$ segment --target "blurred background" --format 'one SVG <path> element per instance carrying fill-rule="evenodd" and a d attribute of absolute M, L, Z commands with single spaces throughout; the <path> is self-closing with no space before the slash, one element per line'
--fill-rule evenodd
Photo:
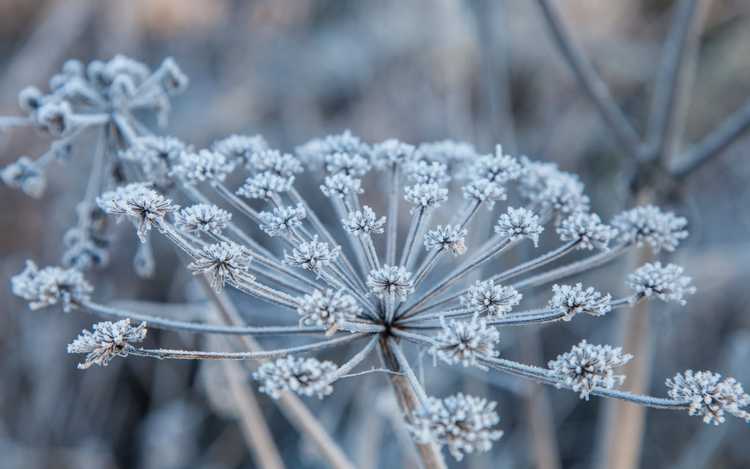
<path fill-rule="evenodd" d="M 17 92 L 27 84 L 46 89 L 46 81 L 69 57 L 87 61 L 125 54 L 154 66 L 172 55 L 192 81 L 188 92 L 175 99 L 167 132 L 200 147 L 231 133 L 263 134 L 272 145 L 287 151 L 314 137 L 348 129 L 371 143 L 393 137 L 412 143 L 450 138 L 469 142 L 485 153 L 501 142 L 508 151 L 558 163 L 562 169 L 578 173 L 587 186 L 595 210 L 607 219 L 627 205 L 631 163 L 577 84 L 550 37 L 535 1 L 384 0 L 371 2 L 323 0 L 208 1 L 192 0 L 72 1 L 0 0 L 0 115 L 17 115 Z M 111 366 L 83 373 L 75 368 L 76 357 L 65 355 L 65 345 L 93 320 L 81 312 L 64 315 L 57 308 L 32 312 L 10 294 L 8 279 L 31 257 L 43 265 L 59 262 L 62 233 L 72 224 L 90 162 L 82 153 L 51 177 L 46 195 L 39 201 L 0 186 L 0 268 L 4 285 L 0 293 L 0 467 L 102 469 L 254 468 L 218 367 L 142 360 L 115 360 Z M 685 308 L 653 307 L 650 312 L 654 334 L 651 394 L 665 395 L 664 379 L 686 368 L 715 369 L 750 384 L 750 318 L 748 314 L 750 270 L 750 139 L 744 139 L 688 179 L 670 208 L 689 219 L 691 237 L 669 260 L 684 265 L 700 291 Z M 600 444 L 603 401 L 580 402 L 574 393 L 530 387 L 516 381 L 443 371 L 437 390 L 463 389 L 498 400 L 505 436 L 490 453 L 468 457 L 460 467 L 592 468 Z M 565 21 L 639 131 L 644 128 L 651 88 L 675 2 L 668 0 L 558 0 Z M 698 140 L 750 97 L 750 3 L 745 0 L 700 0 L 708 3 L 682 145 Z M 359 467 L 411 467 L 414 463 L 384 376 L 374 374 L 345 386 L 325 402 L 306 401 Z M 682 413 L 651 411 L 646 414 L 640 468 L 750 468 L 749 427 L 734 418 L 716 429 Z M 179 303 L 191 299 L 190 278 L 168 254 L 158 260 L 156 278 L 141 281 L 132 273 L 133 233 L 123 229 L 110 266 L 95 275 L 98 296 Z M 542 329 L 540 333 L 503 332 L 503 353 L 515 358 L 537 357 L 540 365 L 586 336 L 596 343 L 614 342 L 616 320 L 611 316 L 596 320 L 583 319 Z M 307 443 L 298 435 L 265 396 L 258 397 L 288 467 L 326 467 Z M 40 155 L 50 143 L 33 132 L 16 131 L 0 135 L 0 165 L 10 164 L 21 155 Z M 597 285 L 621 291 L 625 265 L 596 272 Z M 163 341 L 195 347 L 199 339 L 173 334 Z"/>

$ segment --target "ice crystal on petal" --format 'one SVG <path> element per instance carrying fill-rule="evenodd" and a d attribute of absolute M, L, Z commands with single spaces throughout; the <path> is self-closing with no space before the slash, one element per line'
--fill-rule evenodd
<path fill-rule="evenodd" d="M 688 370 L 683 373 L 678 373 L 673 378 L 665 380 L 669 390 L 668 394 L 670 398 L 681 401 L 689 401 L 689 415 L 702 417 L 703 421 L 708 424 L 718 425 L 725 421 L 724 413 L 728 413 L 746 421 L 750 423 L 750 412 L 742 409 L 750 405 L 750 395 L 744 392 L 743 386 L 733 378 L 729 377 L 722 379 L 722 375 L 708 371 L 698 371 Z"/>
<path fill-rule="evenodd" d="M 361 309 L 354 297 L 342 291 L 337 291 L 330 289 L 324 291 L 316 290 L 312 294 L 304 295 L 301 299 L 297 310 L 300 316 L 300 325 L 307 326 L 322 326 L 328 328 L 337 327 L 344 321 L 352 319 L 361 313 Z"/>
<path fill-rule="evenodd" d="M 380 269 L 374 270 L 370 273 L 367 279 L 367 283 L 373 294 L 380 298 L 391 298 L 399 300 L 403 300 L 414 291 L 412 280 L 412 274 L 403 267 L 399 266 L 395 266 L 383 265 Z"/>
<path fill-rule="evenodd" d="M 253 155 L 268 150 L 268 145 L 265 139 L 259 135 L 252 136 L 240 135 L 232 135 L 221 140 L 215 142 L 211 145 L 213 151 L 224 155 L 231 160 L 237 161 L 246 167 L 250 168 Z"/>
<path fill-rule="evenodd" d="M 132 326 L 129 318 L 115 322 L 100 322 L 92 326 L 93 332 L 85 329 L 67 348 L 68 354 L 86 354 L 85 360 L 77 365 L 79 369 L 87 369 L 93 365 L 107 366 L 114 357 L 118 356 L 123 357 L 127 356 L 134 343 L 142 342 L 147 334 L 146 323 L 142 322 L 136 326 Z"/>
<path fill-rule="evenodd" d="M 275 208 L 272 212 L 262 212 L 258 215 L 262 223 L 260 228 L 270 236 L 286 236 L 295 228 L 301 225 L 306 215 L 306 211 L 301 203 L 296 206 L 291 206 Z"/>
<path fill-rule="evenodd" d="M 602 223 L 598 215 L 590 213 L 577 212 L 564 219 L 557 229 L 559 235 L 562 241 L 578 241 L 577 248 L 580 249 L 592 250 L 593 248 L 604 250 L 608 249 L 609 241 L 616 236 L 617 231 L 606 224 Z"/>
<path fill-rule="evenodd" d="M 417 411 L 412 417 L 410 429 L 416 441 L 423 444 L 435 443 L 441 446 L 447 446 L 450 453 L 457 460 L 461 460 L 466 453 L 485 452 L 490 450 L 494 441 L 498 440 L 503 436 L 503 431 L 492 429 L 501 420 L 495 410 L 497 404 L 478 397 L 470 396 L 459 393 L 444 399 L 430 398 L 423 408 Z"/>
<path fill-rule="evenodd" d="M 228 160 L 224 154 L 204 149 L 196 153 L 191 151 L 183 152 L 177 163 L 173 168 L 172 173 L 177 176 L 187 184 L 194 185 L 204 181 L 215 182 L 223 182 L 228 174 L 234 170 L 234 162 Z"/>
<path fill-rule="evenodd" d="M 208 275 L 210 284 L 213 289 L 220 292 L 227 282 L 234 284 L 242 278 L 249 280 L 254 278 L 247 273 L 251 258 L 245 249 L 241 246 L 231 242 L 222 242 L 214 244 L 207 245 L 199 251 L 194 261 L 187 265 L 194 275 L 203 274 Z"/>
<path fill-rule="evenodd" d="M 611 295 L 607 294 L 603 295 L 592 287 L 584 289 L 580 282 L 573 286 L 567 285 L 553 285 L 553 296 L 548 303 L 549 308 L 556 311 L 563 311 L 565 314 L 564 320 L 569 321 L 577 314 L 584 313 L 594 316 L 600 316 L 604 315 L 611 310 Z"/>
<path fill-rule="evenodd" d="M 383 233 L 386 220 L 385 216 L 378 218 L 374 211 L 369 206 L 363 206 L 362 210 L 350 212 L 346 218 L 342 220 L 344 229 L 355 236 L 359 236 L 366 235 Z"/>
<path fill-rule="evenodd" d="M 647 297 L 655 296 L 666 302 L 675 302 L 682 305 L 686 304 L 684 297 L 695 293 L 696 289 L 691 284 L 691 278 L 687 276 L 683 275 L 684 270 L 682 267 L 672 264 L 664 266 L 659 262 L 645 264 L 629 275 L 627 279 L 627 285 L 639 295 Z"/>
<path fill-rule="evenodd" d="M 252 199 L 268 199 L 291 190 L 295 177 L 283 177 L 268 171 L 249 177 L 245 182 L 244 185 L 237 190 L 236 194 Z"/>
<path fill-rule="evenodd" d="M 424 236 L 424 241 L 425 249 L 429 251 L 436 249 L 447 249 L 454 255 L 460 255 L 466 252 L 465 238 L 467 234 L 467 230 L 462 228 L 458 225 L 453 226 L 449 225 L 439 225 L 427 232 Z"/>
<path fill-rule="evenodd" d="M 681 241 L 687 237 L 688 233 L 685 229 L 687 222 L 685 218 L 677 216 L 670 212 L 664 212 L 654 206 L 649 205 L 628 210 L 618 215 L 612 220 L 612 224 L 619 230 L 621 241 L 627 244 L 634 244 L 641 246 L 647 242 L 657 254 L 661 249 L 671 252 L 675 250 Z"/>
<path fill-rule="evenodd" d="M 167 213 L 177 210 L 179 207 L 173 204 L 172 201 L 141 183 L 133 183 L 102 194 L 97 200 L 98 205 L 107 213 L 131 217 L 137 226 L 137 233 L 141 242 L 145 242 L 148 234 L 153 225 L 161 222 Z"/>
<path fill-rule="evenodd" d="M 495 285 L 491 279 L 484 281 L 478 281 L 460 298 L 461 304 L 463 307 L 484 316 L 495 317 L 501 317 L 511 311 L 513 307 L 520 303 L 522 296 L 516 289 L 510 286 Z"/>
<path fill-rule="evenodd" d="M 29 307 L 33 310 L 61 303 L 65 313 L 89 300 L 89 295 L 93 290 L 92 286 L 86 281 L 82 273 L 75 269 L 66 269 L 51 266 L 40 269 L 31 261 L 27 261 L 24 270 L 12 278 L 11 283 L 13 294 L 24 299 L 29 302 Z"/>
<path fill-rule="evenodd" d="M 581 399 L 588 400 L 591 392 L 595 387 L 610 389 L 624 382 L 625 376 L 614 374 L 614 369 L 623 366 L 633 358 L 631 354 L 623 354 L 621 348 L 614 348 L 608 345 L 592 345 L 583 340 L 570 351 L 560 355 L 548 363 L 548 368 L 562 381 L 556 385 L 560 388 L 566 386 L 579 393 Z"/>
<path fill-rule="evenodd" d="M 494 357 L 500 354 L 494 349 L 499 340 L 499 333 L 495 327 L 488 326 L 485 320 L 480 318 L 476 313 L 471 320 L 446 320 L 441 318 L 442 329 L 434 339 L 430 352 L 448 364 L 452 365 L 460 363 L 465 367 L 472 366 L 484 367 L 477 360 L 482 357 Z"/>
<path fill-rule="evenodd" d="M 317 235 L 311 240 L 300 244 L 294 248 L 291 254 L 285 252 L 285 262 L 290 265 L 302 268 L 309 271 L 319 274 L 324 268 L 330 265 L 334 262 L 340 253 L 341 249 L 338 245 L 330 249 L 328 244 L 324 242 L 319 242 Z"/>
<path fill-rule="evenodd" d="M 220 234 L 231 221 L 232 214 L 214 205 L 206 204 L 197 204 L 182 209 L 175 213 L 175 226 L 180 229 L 190 233 L 201 232 L 216 235 Z"/>
<path fill-rule="evenodd" d="M 538 245 L 539 235 L 542 233 L 544 228 L 540 225 L 538 216 L 528 209 L 509 207 L 506 213 L 501 214 L 495 227 L 495 232 L 502 237 L 510 239 L 514 241 L 525 237 L 531 240 L 536 248 Z"/>
<path fill-rule="evenodd" d="M 322 398 L 334 392 L 331 383 L 337 369 L 336 365 L 329 361 L 320 361 L 314 358 L 296 357 L 292 355 L 262 364 L 253 374 L 253 378 L 261 383 L 260 390 L 275 399 L 279 398 L 284 391 L 290 391 L 303 396 L 315 396 Z"/>

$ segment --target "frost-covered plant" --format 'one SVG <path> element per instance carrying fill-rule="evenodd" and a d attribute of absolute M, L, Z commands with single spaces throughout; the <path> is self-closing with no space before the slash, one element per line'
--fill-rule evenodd
<path fill-rule="evenodd" d="M 296 156 L 271 149 L 262 137 L 234 135 L 197 150 L 170 137 L 154 137 L 129 112 L 145 103 L 161 103 L 183 83 L 170 60 L 155 73 L 122 59 L 114 59 L 85 76 L 97 92 L 87 106 L 98 109 L 100 97 L 113 106 L 110 114 L 81 119 L 78 100 L 44 97 L 29 91 L 23 93 L 29 123 L 66 137 L 82 127 L 104 126 L 102 150 L 94 158 L 111 158 L 135 179 L 118 185 L 107 175 L 96 176 L 86 206 L 133 221 L 145 250 L 153 233 L 164 235 L 187 259 L 187 269 L 206 278 L 221 300 L 225 286 L 270 304 L 278 314 L 278 326 L 211 325 L 156 317 L 106 306 L 90 299 L 91 288 L 78 269 L 38 268 L 32 263 L 13 279 L 13 291 L 35 308 L 59 304 L 111 318 L 143 320 L 151 327 L 200 333 L 252 335 L 258 339 L 282 336 L 288 341 L 271 349 L 245 352 L 155 349 L 135 345 L 145 337 L 145 326 L 119 322 L 100 325 L 71 344 L 70 352 L 90 354 L 83 365 L 107 365 L 113 356 L 140 356 L 164 359 L 217 360 L 267 360 L 254 375 L 264 392 L 275 398 L 287 392 L 320 397 L 333 393 L 335 384 L 379 349 L 392 381 L 403 399 L 405 417 L 421 447 L 444 445 L 457 458 L 474 451 L 486 451 L 501 436 L 495 404 L 478 397 L 459 395 L 442 400 L 431 397 L 413 369 L 409 346 L 435 355 L 435 363 L 457 370 L 472 366 L 489 373 L 502 372 L 572 390 L 587 400 L 592 394 L 659 408 L 686 409 L 719 422 L 722 410 L 743 417 L 747 397 L 734 381 L 690 374 L 671 380 L 669 398 L 657 398 L 616 390 L 625 377 L 615 371 L 632 357 L 618 348 L 582 342 L 542 367 L 503 358 L 496 346 L 505 327 L 570 321 L 581 313 L 596 317 L 654 298 L 683 304 L 694 289 L 680 267 L 655 263 L 644 265 L 626 279 L 632 292 L 618 298 L 578 283 L 555 285 L 546 304 L 528 290 L 560 281 L 601 266 L 646 243 L 655 252 L 674 249 L 686 235 L 684 219 L 652 207 L 635 208 L 615 217 L 610 225 L 590 211 L 590 201 L 579 178 L 553 165 L 507 155 L 499 145 L 491 154 L 480 154 L 467 144 L 446 141 L 415 146 L 395 140 L 369 145 L 350 132 L 317 139 L 297 147 Z M 484 276 L 484 268 L 520 245 L 543 251 L 502 270 Z M 301 355 L 346 344 L 358 346 L 358 351 L 341 365 Z M 316 180 L 330 207 L 313 206 L 295 183 L 299 177 Z M 490 235 L 467 247 L 467 237 L 482 216 L 496 221 Z M 257 240 L 236 221 L 243 217 L 277 240 L 270 249 Z M 376 213 L 362 198 L 383 193 L 385 214 Z M 561 240 L 550 248 L 540 247 L 545 226 Z M 31 174 L 26 167 L 8 172 L 12 184 L 25 187 L 17 174 Z M 364 177 L 384 186 L 374 194 L 365 193 Z M 231 188 L 229 175 L 245 175 L 244 183 Z M 519 200 L 518 205 L 495 210 L 495 205 L 504 200 Z M 135 83 L 136 95 L 127 94 L 129 80 Z M 322 220 L 336 220 L 340 227 L 327 226 Z M 188 201 L 182 210 L 172 200 Z"/>

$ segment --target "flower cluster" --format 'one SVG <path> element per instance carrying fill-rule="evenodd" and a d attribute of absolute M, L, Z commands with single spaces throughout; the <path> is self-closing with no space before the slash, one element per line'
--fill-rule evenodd
<path fill-rule="evenodd" d="M 37 309 L 61 303 L 66 313 L 87 301 L 93 289 L 80 271 L 73 269 L 65 269 L 57 267 L 47 267 L 40 269 L 31 261 L 27 261 L 25 269 L 12 278 L 12 290 L 14 294 L 28 301 L 31 309 Z"/>
<path fill-rule="evenodd" d="M 573 286 L 567 285 L 554 285 L 553 290 L 554 296 L 549 300 L 548 307 L 553 310 L 564 312 L 564 320 L 569 321 L 577 314 L 584 313 L 594 316 L 600 316 L 604 315 L 611 310 L 611 295 L 607 294 L 603 295 L 592 287 L 584 289 L 580 282 Z"/>
<path fill-rule="evenodd" d="M 744 392 L 742 385 L 732 377 L 722 378 L 720 374 L 707 371 L 698 371 L 688 370 L 683 373 L 679 373 L 672 378 L 666 380 L 666 384 L 669 389 L 669 395 L 672 399 L 689 401 L 689 415 L 700 416 L 706 424 L 717 425 L 725 421 L 724 413 L 729 413 L 750 423 L 750 412 L 742 409 L 750 405 L 750 395 Z"/>
<path fill-rule="evenodd" d="M 489 451 L 494 441 L 498 440 L 504 435 L 502 431 L 493 429 L 500 419 L 496 411 L 496 402 L 490 402 L 485 399 L 459 393 L 444 399 L 432 398 L 417 412 L 413 415 L 410 428 L 416 440 L 421 443 L 434 443 L 447 446 L 450 452 L 457 460 L 461 460 L 466 453 L 481 452 Z"/>
<path fill-rule="evenodd" d="M 608 345 L 592 345 L 583 340 L 570 351 L 560 355 L 554 360 L 549 362 L 548 367 L 560 380 L 558 387 L 565 386 L 580 394 L 580 398 L 588 400 L 590 393 L 597 387 L 609 389 L 623 383 L 626 376 L 615 374 L 615 368 L 623 366 L 633 358 L 631 354 L 623 354 L 621 348 L 614 348 Z"/>
<path fill-rule="evenodd" d="M 461 302 L 462 306 L 470 310 L 483 316 L 496 317 L 500 317 L 511 311 L 514 307 L 520 303 L 522 296 L 516 289 L 510 286 L 495 285 L 493 281 L 489 280 L 483 282 L 477 281 L 473 286 L 469 288 L 466 294 L 461 297 Z"/>
<path fill-rule="evenodd" d="M 288 356 L 272 362 L 265 363 L 259 367 L 257 371 L 253 373 L 253 378 L 261 383 L 260 390 L 275 399 L 279 398 L 284 391 L 291 391 L 304 396 L 316 396 L 321 399 L 333 392 L 332 381 L 337 368 L 335 364 L 329 361 L 320 361 L 314 358 L 300 358 L 292 356 Z"/>
<path fill-rule="evenodd" d="M 133 344 L 143 341 L 147 333 L 146 323 L 142 322 L 136 326 L 132 326 L 128 318 L 117 322 L 101 322 L 93 325 L 93 332 L 85 329 L 67 348 L 68 353 L 86 354 L 85 360 L 78 365 L 78 369 L 86 369 L 94 365 L 107 366 L 112 359 L 117 356 L 123 357 L 127 356 Z"/>
<path fill-rule="evenodd" d="M 628 276 L 627 283 L 638 295 L 648 297 L 655 296 L 666 302 L 675 302 L 682 305 L 686 304 L 685 296 L 695 293 L 696 289 L 691 285 L 691 278 L 683 275 L 684 270 L 682 267 L 672 264 L 664 266 L 659 262 L 645 264 L 633 273 Z"/>
<path fill-rule="evenodd" d="M 442 319 L 442 331 L 434 338 L 435 342 L 429 352 L 447 363 L 452 365 L 460 363 L 465 367 L 470 366 L 480 366 L 478 359 L 484 357 L 495 357 L 500 353 L 495 350 L 495 346 L 499 340 L 499 333 L 496 328 L 487 325 L 486 320 L 480 318 L 479 314 L 475 314 L 470 321 L 453 320 L 447 321 Z"/>

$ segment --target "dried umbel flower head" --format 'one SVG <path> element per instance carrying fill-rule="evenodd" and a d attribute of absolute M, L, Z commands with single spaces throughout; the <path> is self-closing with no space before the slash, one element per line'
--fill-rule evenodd
<path fill-rule="evenodd" d="M 20 189 L 29 196 L 36 198 L 41 197 L 46 186 L 46 179 L 43 172 L 34 161 L 24 155 L 15 162 L 3 168 L 0 172 L 0 178 L 8 186 Z"/>
<path fill-rule="evenodd" d="M 160 223 L 167 214 L 180 208 L 173 204 L 171 200 L 167 198 L 143 184 L 133 183 L 102 194 L 97 200 L 98 205 L 107 213 L 118 215 L 124 215 L 131 218 L 137 227 L 137 233 L 141 242 L 146 242 L 147 236 L 153 225 Z"/>
<path fill-rule="evenodd" d="M 195 274 L 208 274 L 211 287 L 217 291 L 221 291 L 226 283 L 236 284 L 241 278 L 252 279 L 252 275 L 248 274 L 248 269 L 251 259 L 246 249 L 239 245 L 232 242 L 219 242 L 221 243 L 207 245 L 198 252 L 194 261 L 188 264 L 188 268 Z"/>
<path fill-rule="evenodd" d="M 613 226 L 619 230 L 621 241 L 627 244 L 635 244 L 640 246 L 647 242 L 657 254 L 661 249 L 671 252 L 675 250 L 681 241 L 687 237 L 688 233 L 685 229 L 687 222 L 685 218 L 677 216 L 670 212 L 665 212 L 654 206 L 648 205 L 626 211 L 616 216 L 612 221 Z"/>
<path fill-rule="evenodd" d="M 260 382 L 260 390 L 277 400 L 283 391 L 290 391 L 303 396 L 316 396 L 321 399 L 333 392 L 332 382 L 337 368 L 335 364 L 329 361 L 320 361 L 314 358 L 307 358 L 289 356 L 265 363 L 259 367 L 257 371 L 253 373 L 253 378 Z"/>
<path fill-rule="evenodd" d="M 277 150 L 265 149 L 267 150 L 260 151 L 253 153 L 250 159 L 250 168 L 256 171 L 265 172 L 270 172 L 284 178 L 289 178 L 303 171 L 303 166 L 297 158 L 290 154 L 282 153 Z"/>
<path fill-rule="evenodd" d="M 337 173 L 333 175 L 325 177 L 325 184 L 321 185 L 320 188 L 324 195 L 328 197 L 345 199 L 350 195 L 360 194 L 364 191 L 361 187 L 361 180 L 344 173 Z"/>
<path fill-rule="evenodd" d="M 274 208 L 272 212 L 261 212 L 258 217 L 262 223 L 259 227 L 270 236 L 286 236 L 293 232 L 295 228 L 300 226 L 306 216 L 306 212 L 303 205 L 299 204 L 295 206 L 291 206 Z"/>
<path fill-rule="evenodd" d="M 501 145 L 497 145 L 496 150 L 494 154 L 479 156 L 469 169 L 472 178 L 483 180 L 493 183 L 500 184 L 519 178 L 522 172 L 522 166 L 514 157 L 504 154 Z"/>
<path fill-rule="evenodd" d="M 107 366 L 115 356 L 125 357 L 132 349 L 132 344 L 142 342 L 147 334 L 146 323 L 142 322 L 136 326 L 131 325 L 129 318 L 115 322 L 102 322 L 92 325 L 93 332 L 85 329 L 67 348 L 67 352 L 71 354 L 86 354 L 85 360 L 78 365 L 78 369 L 86 369 L 94 365 Z"/>
<path fill-rule="evenodd" d="M 614 348 L 608 345 L 592 345 L 583 340 L 570 351 L 560 355 L 548 363 L 549 370 L 561 380 L 557 387 L 568 387 L 580 394 L 580 398 L 588 401 L 591 391 L 596 387 L 610 389 L 624 382 L 625 376 L 615 374 L 615 368 L 623 366 L 633 358 L 631 354 L 623 354 L 621 348 Z"/>
<path fill-rule="evenodd" d="M 406 188 L 405 195 L 405 199 L 414 206 L 412 209 L 412 214 L 418 210 L 438 207 L 443 202 L 447 200 L 448 196 L 448 190 L 435 183 L 427 183 L 425 184 L 419 184 L 412 186 Z"/>
<path fill-rule="evenodd" d="M 148 136 L 144 136 L 136 139 L 131 147 L 121 153 L 121 158 L 126 161 L 131 161 L 140 165 L 143 170 L 143 173 L 148 180 L 161 187 L 169 187 L 173 184 L 170 180 L 170 173 L 175 165 L 180 161 L 182 155 L 187 149 L 184 143 L 177 139 L 170 137 Z"/>
<path fill-rule="evenodd" d="M 430 398 L 419 411 L 413 414 L 410 429 L 417 443 L 434 443 L 447 446 L 452 456 L 457 460 L 462 460 L 464 454 L 489 451 L 493 443 L 502 437 L 503 432 L 492 428 L 498 423 L 500 419 L 495 409 L 497 404 L 481 398 L 459 393 L 444 399 Z"/>
<path fill-rule="evenodd" d="M 300 317 L 300 324 L 306 326 L 322 326 L 328 329 L 335 327 L 339 327 L 344 321 L 351 320 L 360 315 L 362 310 L 355 298 L 344 292 L 327 289 L 323 291 L 316 289 L 313 293 L 303 296 L 299 303 L 297 310 Z"/>
<path fill-rule="evenodd" d="M 206 233 L 215 235 L 219 235 L 226 227 L 231 220 L 232 216 L 229 212 L 214 205 L 206 204 L 197 204 L 181 209 L 175 213 L 175 226 L 179 229 L 189 233 Z"/>
<path fill-rule="evenodd" d="M 561 223 L 557 230 L 562 241 L 576 242 L 579 249 L 591 250 L 596 249 L 607 250 L 610 241 L 618 232 L 602 222 L 597 214 L 589 213 L 577 212 L 564 219 Z"/>
<path fill-rule="evenodd" d="M 371 157 L 373 166 L 379 169 L 393 168 L 407 163 L 413 160 L 415 148 L 414 146 L 394 139 L 390 139 L 373 146 Z"/>
<path fill-rule="evenodd" d="M 584 194 L 584 188 L 577 176 L 559 170 L 555 164 L 531 161 L 527 158 L 522 158 L 523 171 L 519 179 L 521 193 L 529 202 L 532 206 L 539 210 L 554 210 L 562 214 L 569 214 L 577 212 L 587 212 L 590 204 L 589 198 Z"/>
<path fill-rule="evenodd" d="M 635 291 L 639 298 L 655 296 L 666 302 L 675 302 L 681 305 L 685 305 L 686 301 L 684 297 L 695 293 L 696 289 L 691 284 L 691 278 L 687 276 L 683 275 L 684 269 L 674 264 L 669 264 L 664 266 L 659 262 L 645 264 L 628 276 L 627 283 L 629 287 Z"/>
<path fill-rule="evenodd" d="M 688 370 L 683 373 L 678 373 L 672 378 L 666 380 L 666 385 L 669 389 L 669 396 L 674 400 L 689 401 L 689 411 L 690 415 L 702 417 L 703 421 L 708 424 L 717 425 L 725 421 L 725 412 L 733 415 L 750 423 L 750 412 L 742 409 L 750 405 L 750 395 L 744 392 L 743 386 L 731 377 L 723 378 L 720 374 L 707 371 L 698 371 Z"/>
<path fill-rule="evenodd" d="M 497 285 L 491 280 L 486 281 L 477 281 L 460 299 L 462 306 L 483 316 L 494 317 L 502 317 L 513 309 L 513 307 L 520 303 L 522 296 L 516 289 L 510 286 Z"/>
<path fill-rule="evenodd" d="M 429 351 L 436 357 L 451 365 L 460 364 L 465 367 L 476 366 L 482 368 L 477 359 L 484 357 L 494 357 L 500 354 L 494 349 L 499 340 L 499 333 L 496 328 L 487 325 L 486 321 L 475 314 L 471 320 L 449 320 L 441 319 L 442 329 L 435 338 L 435 342 Z"/>
<path fill-rule="evenodd" d="M 75 269 L 65 269 L 58 267 L 47 267 L 39 269 L 33 261 L 27 261 L 25 268 L 22 272 L 14 276 L 11 281 L 13 294 L 29 302 L 29 307 L 33 310 L 61 303 L 66 313 L 89 300 L 89 294 L 93 291 L 93 287 L 86 281 L 82 273 Z"/>
<path fill-rule="evenodd" d="M 232 135 L 221 140 L 214 142 L 212 146 L 213 151 L 224 155 L 229 159 L 237 162 L 243 165 L 247 168 L 251 168 L 253 156 L 269 149 L 267 142 L 262 136 L 258 135 L 253 136 L 237 135 Z"/>
<path fill-rule="evenodd" d="M 382 268 L 372 271 L 367 278 L 367 284 L 374 295 L 380 298 L 389 298 L 402 301 L 413 292 L 414 288 L 411 280 L 412 276 L 411 272 L 408 272 L 404 267 L 384 265 Z"/>
<path fill-rule="evenodd" d="M 376 234 L 380 234 L 384 232 L 384 226 L 386 222 L 386 217 L 382 217 L 378 218 L 374 211 L 369 206 L 363 206 L 362 210 L 353 211 L 349 212 L 349 216 L 341 221 L 345 230 L 355 236 L 359 236 Z"/>
<path fill-rule="evenodd" d="M 190 151 L 186 151 L 181 154 L 178 161 L 172 169 L 172 173 L 186 184 L 195 185 L 205 181 L 212 182 L 221 182 L 225 180 L 226 176 L 234 170 L 234 162 L 228 159 L 224 154 L 204 149 L 197 152 Z"/>
<path fill-rule="evenodd" d="M 294 177 L 283 177 L 268 171 L 252 176 L 246 180 L 244 185 L 237 190 L 236 194 L 251 199 L 259 199 L 263 200 L 272 199 L 290 190 L 294 181 Z"/>
<path fill-rule="evenodd" d="M 530 210 L 523 208 L 517 208 L 509 207 L 506 213 L 501 214 L 495 227 L 495 232 L 503 238 L 507 238 L 513 241 L 519 240 L 525 237 L 531 240 L 536 248 L 538 246 L 539 236 L 542 233 L 543 229 L 539 222 L 539 217 Z"/>
<path fill-rule="evenodd" d="M 456 256 L 464 254 L 466 251 L 465 239 L 468 231 L 458 225 L 439 225 L 427 232 L 424 236 L 424 245 L 426 250 L 431 251 L 438 249 L 442 250 L 446 250 Z"/>
<path fill-rule="evenodd" d="M 584 288 L 580 282 L 573 286 L 569 285 L 554 285 L 553 290 L 554 294 L 548 303 L 548 307 L 553 310 L 565 312 L 564 320 L 569 321 L 577 314 L 582 313 L 588 314 L 594 316 L 602 316 L 611 310 L 611 295 L 607 294 L 603 295 L 592 287 Z"/>
<path fill-rule="evenodd" d="M 331 265 L 337 258 L 341 250 L 338 246 L 331 248 L 327 243 L 318 241 L 317 235 L 311 240 L 300 244 L 292 250 L 291 254 L 285 252 L 285 262 L 290 265 L 319 274 L 325 268 Z"/>

